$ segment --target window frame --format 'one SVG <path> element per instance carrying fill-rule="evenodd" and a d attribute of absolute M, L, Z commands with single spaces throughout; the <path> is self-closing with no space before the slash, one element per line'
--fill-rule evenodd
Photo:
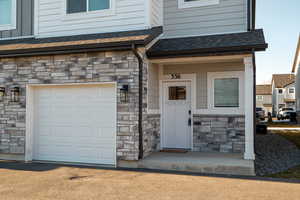
<path fill-rule="evenodd" d="M 208 72 L 207 75 L 207 109 L 215 113 L 226 114 L 243 114 L 244 112 L 244 103 L 245 105 L 244 99 L 245 91 L 244 93 L 245 88 L 244 79 L 244 71 L 230 71 L 226 72 Z M 238 107 L 215 107 L 214 96 L 214 85 L 215 79 L 223 79 L 225 78 L 237 78 L 239 81 L 239 103 Z"/>
<path fill-rule="evenodd" d="M 262 95 L 256 95 L 256 100 L 259 101 L 263 101 L 264 100 L 264 96 Z"/>
<path fill-rule="evenodd" d="M 69 13 L 67 11 L 67 0 L 63 0 L 64 4 L 63 8 L 64 18 L 63 20 L 79 20 L 85 18 L 83 19 L 90 18 L 99 17 L 103 17 L 113 15 L 115 14 L 115 0 L 109 0 L 110 2 L 110 8 L 108 9 L 99 10 L 89 11 L 88 9 L 89 3 L 88 5 L 89 0 L 85 0 L 87 1 L 87 10 L 83 12 Z"/>
<path fill-rule="evenodd" d="M 16 18 L 17 12 L 17 0 L 11 0 L 11 5 L 12 3 L 11 8 L 12 8 L 11 13 L 11 23 L 9 24 L 5 24 L 1 25 L 0 23 L 0 31 L 5 31 L 12 30 L 16 29 L 16 26 L 17 22 L 16 24 L 17 16 Z"/>
<path fill-rule="evenodd" d="M 288 93 L 291 94 L 295 94 L 295 88 L 292 87 L 288 89 Z M 291 88 L 293 91 L 294 92 L 290 92 Z"/>
<path fill-rule="evenodd" d="M 205 6 L 216 5 L 220 3 L 220 0 L 202 0 L 187 2 L 184 0 L 178 0 L 178 8 L 181 9 L 187 8 L 200 7 Z"/>

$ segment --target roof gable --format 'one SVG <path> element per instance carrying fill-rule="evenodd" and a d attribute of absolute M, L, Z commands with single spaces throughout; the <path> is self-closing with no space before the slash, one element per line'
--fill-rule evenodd
<path fill-rule="evenodd" d="M 282 88 L 294 82 L 295 82 L 295 75 L 293 74 L 273 74 L 272 80 L 273 84 L 274 82 L 275 88 Z"/>
<path fill-rule="evenodd" d="M 256 95 L 272 95 L 272 86 L 268 84 L 269 85 L 257 85 L 256 88 Z"/>

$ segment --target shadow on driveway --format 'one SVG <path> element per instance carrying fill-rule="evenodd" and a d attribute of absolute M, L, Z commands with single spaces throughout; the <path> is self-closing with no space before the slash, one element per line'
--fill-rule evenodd
<path fill-rule="evenodd" d="M 110 170 L 127 172 L 148 173 L 167 174 L 174 175 L 183 175 L 190 176 L 209 177 L 222 178 L 235 179 L 248 180 L 259 181 L 269 181 L 274 182 L 293 183 L 300 184 L 300 179 L 290 179 L 274 178 L 254 176 L 248 176 L 228 175 L 208 174 L 204 173 L 188 172 L 173 171 L 165 170 L 146 169 L 128 168 L 116 168 L 112 167 L 94 166 L 86 166 L 70 164 L 64 164 L 42 163 L 28 163 L 13 161 L 0 161 L 0 169 L 15 170 L 25 171 L 38 172 L 43 172 L 57 169 L 63 167 L 75 168 L 92 169 L 96 169 L 108 171 Z"/>

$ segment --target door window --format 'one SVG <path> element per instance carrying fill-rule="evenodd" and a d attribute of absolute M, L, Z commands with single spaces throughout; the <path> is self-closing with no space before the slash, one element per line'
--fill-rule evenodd
<path fill-rule="evenodd" d="M 172 86 L 170 87 L 169 88 L 169 98 L 167 99 L 172 100 L 185 100 L 186 98 L 186 87 L 184 86 Z"/>

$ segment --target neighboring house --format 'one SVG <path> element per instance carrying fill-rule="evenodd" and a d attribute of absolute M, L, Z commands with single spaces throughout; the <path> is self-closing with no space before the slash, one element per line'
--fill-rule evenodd
<path fill-rule="evenodd" d="M 295 96 L 295 90 L 294 86 L 295 78 L 294 74 L 273 74 L 272 79 L 272 99 L 273 111 L 273 115 L 276 116 L 279 109 L 285 107 L 293 106 L 294 108 Z"/>
<path fill-rule="evenodd" d="M 161 150 L 182 149 L 195 152 L 212 152 L 220 157 L 218 167 L 205 167 L 205 158 L 202 164 L 204 168 L 192 168 L 193 170 L 223 173 L 254 174 L 254 97 L 255 51 L 264 51 L 267 47 L 262 30 L 255 30 L 255 0 L 163 0 L 104 0 L 100 1 L 88 0 L 55 0 L 31 1 L 27 4 L 20 0 L 1 0 L 0 9 L 0 26 L 1 30 L 0 53 L 0 158 L 19 159 L 29 161 L 53 161 L 150 168 L 148 164 L 139 164 Z M 229 167 L 223 162 L 231 156 L 239 160 L 230 163 Z M 191 160 L 182 162 L 184 169 L 191 169 Z M 186 159 L 185 154 L 175 154 L 176 160 Z M 192 157 L 199 166 L 200 157 Z"/>
<path fill-rule="evenodd" d="M 269 112 L 272 113 L 272 86 L 268 84 L 269 85 L 256 85 L 256 107 L 262 107 L 265 112 L 265 116 L 266 114 L 266 117 Z"/>
<path fill-rule="evenodd" d="M 295 88 L 296 104 L 297 120 L 299 124 L 300 122 L 300 70 L 299 72 L 300 66 L 300 36 L 299 34 L 298 44 L 296 50 L 294 61 L 292 68 L 292 73 L 294 73 L 296 75 L 295 80 Z"/>

